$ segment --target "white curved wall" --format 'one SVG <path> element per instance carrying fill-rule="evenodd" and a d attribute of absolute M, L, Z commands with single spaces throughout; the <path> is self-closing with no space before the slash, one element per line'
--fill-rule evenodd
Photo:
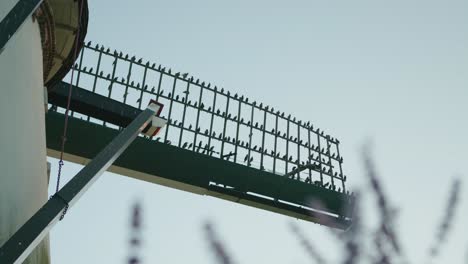
<path fill-rule="evenodd" d="M 47 188 L 45 131 L 42 59 L 42 53 L 38 23 L 29 18 L 6 46 L 4 51 L 0 55 L 0 165 L 1 170 L 0 177 L 0 246 L 47 201 Z M 50 263 L 48 237 L 36 249 L 24 263 Z M 5 14 L 5 10 L 9 10 L 16 1 L 2 1 L 0 3 L 2 19 Z"/>

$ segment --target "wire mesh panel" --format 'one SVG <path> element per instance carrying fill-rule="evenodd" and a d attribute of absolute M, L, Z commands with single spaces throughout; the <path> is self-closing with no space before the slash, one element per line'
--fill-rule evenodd
<path fill-rule="evenodd" d="M 73 81 L 74 85 L 123 103 L 142 109 L 146 107 L 150 100 L 154 99 L 165 105 L 161 116 L 169 121 L 167 125 L 154 140 L 199 153 L 273 173 L 340 192 L 346 192 L 345 184 L 346 178 L 342 169 L 343 159 L 339 151 L 339 140 L 328 135 L 310 122 L 305 122 L 263 103 L 229 91 L 184 73 L 114 50 L 88 42 L 83 49 L 74 67 L 78 71 Z M 73 112 L 74 116 L 96 123 L 115 128 L 116 126 Z"/>

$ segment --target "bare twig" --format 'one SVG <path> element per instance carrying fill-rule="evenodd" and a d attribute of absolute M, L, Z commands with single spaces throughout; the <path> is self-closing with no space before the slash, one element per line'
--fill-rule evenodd
<path fill-rule="evenodd" d="M 316 263 L 321 264 L 325 264 L 326 262 L 321 255 L 311 243 L 304 235 L 297 224 L 291 221 L 290 226 L 291 230 L 295 236 L 296 236 L 300 243 L 311 259 L 313 261 Z"/>
<path fill-rule="evenodd" d="M 399 240 L 394 229 L 394 221 L 395 215 L 394 210 L 391 210 L 385 194 L 381 186 L 381 183 L 375 168 L 375 165 L 371 156 L 369 146 L 365 146 L 363 152 L 363 156 L 365 168 L 367 171 L 367 175 L 370 182 L 371 188 L 376 196 L 377 200 L 377 205 L 380 215 L 380 220 L 381 224 L 380 228 L 383 235 L 385 235 L 386 239 L 391 245 L 394 252 L 399 256 L 403 256 L 402 248 L 400 245 Z"/>
<path fill-rule="evenodd" d="M 429 250 L 429 257 L 433 258 L 437 257 L 441 248 L 446 240 L 449 232 L 453 223 L 454 216 L 456 212 L 457 207 L 459 200 L 461 183 L 460 179 L 457 178 L 453 180 L 451 188 L 450 195 L 448 200 L 443 218 L 438 228 L 435 240 Z"/>
<path fill-rule="evenodd" d="M 220 264 L 229 264 L 233 263 L 224 246 L 217 237 L 212 225 L 210 222 L 206 222 L 204 226 L 205 233 L 208 241 L 214 253 L 216 258 Z"/>

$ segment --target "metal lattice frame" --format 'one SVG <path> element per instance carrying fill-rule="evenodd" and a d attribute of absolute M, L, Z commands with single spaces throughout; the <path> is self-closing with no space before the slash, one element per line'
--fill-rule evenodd
<path fill-rule="evenodd" d="M 79 61 L 75 66 L 78 72 L 74 85 L 139 108 L 145 107 L 151 98 L 166 105 L 161 116 L 169 120 L 166 127 L 155 140 L 160 141 L 196 152 L 282 175 L 308 183 L 324 187 L 341 192 L 346 192 L 345 184 L 346 180 L 342 167 L 343 159 L 339 151 L 339 140 L 328 135 L 308 122 L 304 122 L 264 104 L 230 92 L 190 76 L 186 73 L 175 72 L 160 65 L 144 61 L 99 45 L 93 45 L 89 41 L 80 54 Z M 95 120 L 90 121 L 109 126 L 111 125 Z M 81 117 L 90 120 L 91 117 Z"/>

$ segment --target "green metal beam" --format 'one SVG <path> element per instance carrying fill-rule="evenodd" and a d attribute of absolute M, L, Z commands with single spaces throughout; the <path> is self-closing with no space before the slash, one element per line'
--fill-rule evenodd
<path fill-rule="evenodd" d="M 153 109 L 148 108 L 144 111 L 126 128 L 113 139 L 104 149 L 98 153 L 96 157 L 75 176 L 24 224 L 8 241 L 4 243 L 0 249 L 0 263 L 22 263 L 53 226 L 61 218 L 68 208 L 74 204 L 89 188 L 98 178 L 121 154 L 146 127 L 156 113 Z"/>
<path fill-rule="evenodd" d="M 275 174 L 217 158 L 183 149 L 170 145 L 139 137 L 134 142 L 115 162 L 112 170 L 127 176 L 165 185 L 171 187 L 234 201 L 329 226 L 344 228 L 350 225 L 350 213 L 351 199 L 347 195 Z M 101 149 L 117 134 L 118 130 L 109 128 L 82 120 L 71 118 L 68 125 L 68 132 L 65 158 L 77 162 L 82 162 L 93 157 Z M 60 149 L 60 141 L 63 124 L 63 115 L 55 112 L 49 112 L 46 117 L 47 139 L 47 147 L 50 155 Z M 311 201 L 318 201 L 322 204 L 321 208 L 315 208 L 326 212 L 326 214 L 311 210 Z M 333 219 L 333 225 L 329 219 Z"/>

